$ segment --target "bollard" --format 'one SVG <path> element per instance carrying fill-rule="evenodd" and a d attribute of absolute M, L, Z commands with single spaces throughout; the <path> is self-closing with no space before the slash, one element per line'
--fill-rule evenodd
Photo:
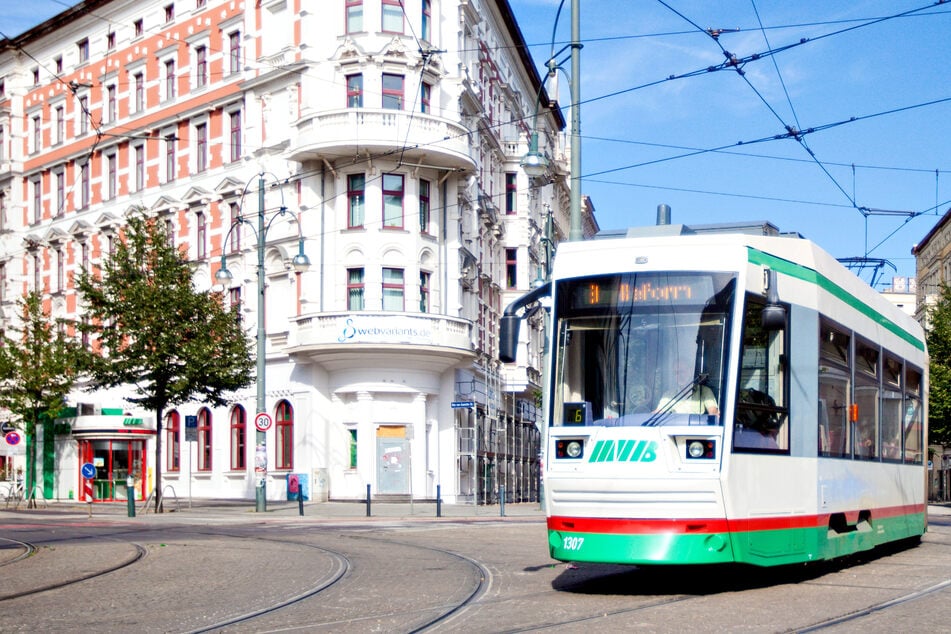
<path fill-rule="evenodd" d="M 299 511 L 299 515 L 302 516 L 304 515 L 303 493 L 303 492 L 302 491 L 298 493 Z"/>
<path fill-rule="evenodd" d="M 131 475 L 126 478 L 127 492 L 127 511 L 128 517 L 133 518 L 135 517 L 135 502 L 134 479 Z"/>
<path fill-rule="evenodd" d="M 500 500 L 500 516 L 503 517 L 505 516 L 505 486 L 500 486 L 499 498 Z"/>
<path fill-rule="evenodd" d="M 441 517 L 441 485 L 436 484 L 436 516 L 437 518 Z"/>
<path fill-rule="evenodd" d="M 367 483 L 366 488 L 366 516 L 369 517 L 371 516 L 371 485 Z"/>

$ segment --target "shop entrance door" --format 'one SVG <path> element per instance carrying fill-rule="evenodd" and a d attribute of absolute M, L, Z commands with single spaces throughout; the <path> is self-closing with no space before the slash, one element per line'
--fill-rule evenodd
<path fill-rule="evenodd" d="M 97 470 L 93 483 L 95 501 L 127 500 L 127 477 L 131 474 L 134 479 L 134 493 L 136 501 L 143 498 L 143 479 L 145 460 L 145 442 L 137 440 L 120 440 L 103 439 L 82 441 L 80 448 L 81 463 L 92 463 Z"/>
<path fill-rule="evenodd" d="M 377 471 L 378 493 L 383 494 L 398 494 L 403 495 L 410 494 L 410 478 L 411 474 L 410 443 L 406 435 L 406 426 L 380 426 L 377 431 Z"/>

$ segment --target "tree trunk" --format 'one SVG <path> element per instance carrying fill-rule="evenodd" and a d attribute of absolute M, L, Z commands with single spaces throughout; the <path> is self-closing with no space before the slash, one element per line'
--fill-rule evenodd
<path fill-rule="evenodd" d="M 154 491 L 155 503 L 155 512 L 159 513 L 163 512 L 162 495 L 162 449 L 163 407 L 158 407 L 155 412 L 156 416 L 155 466 L 155 487 Z"/>

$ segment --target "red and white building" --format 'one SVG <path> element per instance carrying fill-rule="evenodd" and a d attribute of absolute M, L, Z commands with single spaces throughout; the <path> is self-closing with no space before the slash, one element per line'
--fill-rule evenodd
<path fill-rule="evenodd" d="M 16 302 L 27 290 L 38 289 L 55 316 L 76 318 L 83 312 L 72 276 L 108 257 L 128 213 L 142 207 L 161 221 L 193 264 L 196 287 L 213 288 L 222 260 L 234 277 L 223 289 L 253 337 L 256 328 L 257 214 L 275 217 L 263 239 L 266 287 L 266 409 L 276 422 L 267 433 L 267 499 L 284 500 L 288 474 L 304 474 L 313 498 L 360 499 L 367 493 L 431 499 L 440 485 L 444 501 L 491 502 L 502 485 L 511 501 L 536 498 L 539 439 L 534 398 L 541 382 L 541 318 L 523 332 L 524 354 L 509 368 L 496 361 L 497 325 L 503 308 L 544 273 L 547 218 L 551 215 L 555 243 L 566 232 L 569 183 L 560 110 L 534 109 L 548 100 L 506 0 L 334 0 L 318 3 L 295 0 L 87 0 L 5 43 L 0 58 L 0 329 L 17 319 Z M 76 415 L 48 427 L 39 447 L 38 481 L 46 497 L 63 499 L 80 486 L 79 465 L 91 460 L 97 468 L 97 499 L 118 499 L 131 472 L 139 496 L 153 487 L 155 422 L 148 412 L 130 410 L 121 390 L 74 393 Z M 253 385 L 226 408 L 185 406 L 169 413 L 163 422 L 163 485 L 180 497 L 252 498 L 255 490 L 254 437 L 255 394 Z M 519 166 L 534 125 L 552 166 L 549 177 L 531 182 Z M 301 232 L 312 267 L 301 274 L 290 266 Z M 260 178 L 266 183 L 263 207 L 257 195 Z M 585 227 L 596 227 L 589 207 Z M 251 221 L 228 232 L 240 217 Z"/>

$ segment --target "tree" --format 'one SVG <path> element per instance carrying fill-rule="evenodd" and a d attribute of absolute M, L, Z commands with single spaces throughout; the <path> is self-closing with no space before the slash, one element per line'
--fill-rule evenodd
<path fill-rule="evenodd" d="M 54 420 L 64 409 L 67 396 L 82 371 L 84 354 L 79 342 L 67 334 L 64 322 L 55 322 L 44 308 L 41 295 L 32 291 L 19 300 L 21 312 L 20 325 L 14 327 L 0 339 L 0 407 L 9 411 L 25 433 L 27 450 L 26 490 L 31 501 L 35 485 L 36 463 L 36 429 L 41 420 Z M 44 442 L 49 439 L 44 433 Z"/>
<path fill-rule="evenodd" d="M 155 413 L 156 425 L 155 460 L 155 510 L 161 512 L 162 446 L 162 426 L 165 409 L 191 401 L 205 402 L 217 406 L 226 405 L 228 394 L 251 384 L 253 377 L 252 343 L 235 316 L 224 308 L 221 293 L 196 291 L 193 286 L 191 269 L 184 254 L 173 247 L 157 222 L 143 215 L 130 216 L 122 239 L 117 244 L 114 255 L 103 263 L 100 276 L 88 272 L 79 276 L 76 283 L 88 318 L 82 327 L 98 338 L 98 353 L 91 364 L 93 387 L 123 386 L 131 392 L 125 399 Z"/>
<path fill-rule="evenodd" d="M 927 335 L 927 342 L 930 359 L 929 374 L 929 441 L 941 444 L 951 443 L 951 286 L 942 285 L 937 303 L 929 311 L 929 329 Z"/>

